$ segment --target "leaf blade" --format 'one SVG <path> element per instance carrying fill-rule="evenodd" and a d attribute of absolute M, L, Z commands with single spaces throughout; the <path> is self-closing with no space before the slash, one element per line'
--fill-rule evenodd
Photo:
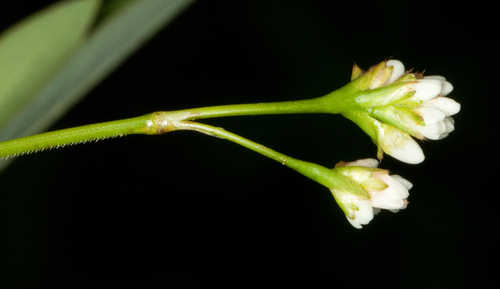
<path fill-rule="evenodd" d="M 52 77 L 79 45 L 97 13 L 100 0 L 81 0 L 58 3 L 31 16 L 4 32 L 0 39 L 0 128 L 4 128 L 10 118 L 18 112 L 44 85 Z"/>
<path fill-rule="evenodd" d="M 173 18 L 190 5 L 195 0 L 144 0 L 132 3 L 115 14 L 100 28 L 91 35 L 85 44 L 70 58 L 66 64 L 56 76 L 36 97 L 23 111 L 10 120 L 9 126 L 0 131 L 0 140 L 5 140 L 37 133 L 45 129 L 80 99 L 87 92 L 103 79 L 130 55 L 158 31 L 163 26 L 173 20 Z M 0 170 L 8 164 L 3 159 L 0 163 Z"/>

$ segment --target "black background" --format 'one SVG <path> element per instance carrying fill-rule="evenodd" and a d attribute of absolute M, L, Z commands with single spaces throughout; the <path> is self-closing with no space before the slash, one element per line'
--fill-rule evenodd
<path fill-rule="evenodd" d="M 382 213 L 361 231 L 351 227 L 327 189 L 278 164 L 229 142 L 183 131 L 160 136 L 133 136 L 21 157 L 0 175 L 2 210 L 8 212 L 2 223 L 6 269 L 1 270 L 0 288 L 42 288 L 62 285 L 68 288 L 127 288 L 288 287 L 293 285 L 308 288 L 495 288 L 497 248 L 496 202 L 499 189 L 494 189 L 495 153 L 488 145 L 496 135 L 496 122 L 487 114 L 497 94 L 491 73 L 495 71 L 492 45 L 496 36 L 492 12 L 480 2 L 355 1 L 340 4 L 335 1 L 198 1 L 119 68 L 50 129 L 61 128 L 140 115 L 154 111 L 222 104 L 298 99 L 323 95 L 347 83 L 353 62 L 365 68 L 387 58 L 397 58 L 414 70 L 443 75 L 456 87 L 452 95 L 463 106 L 456 118 L 456 131 L 444 140 L 422 142 L 427 161 L 419 165 L 406 165 L 387 157 L 381 165 L 413 181 L 409 208 L 397 214 Z M 332 167 L 337 161 L 375 156 L 375 147 L 362 131 L 342 117 L 333 115 L 239 117 L 205 121 L 220 126 L 295 157 Z M 9 1 L 12 7 L 0 9 L 0 28 L 6 27 L 53 1 Z"/>

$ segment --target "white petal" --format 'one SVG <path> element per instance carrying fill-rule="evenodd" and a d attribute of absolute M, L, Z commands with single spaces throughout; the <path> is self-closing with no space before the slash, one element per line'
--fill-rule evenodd
<path fill-rule="evenodd" d="M 385 152 L 391 156 L 403 162 L 411 164 L 416 164 L 420 163 L 424 161 L 425 157 L 421 148 L 416 141 L 410 138 L 403 143 L 396 146 L 392 146 L 392 147 L 388 149 L 384 149 Z"/>
<path fill-rule="evenodd" d="M 415 83 L 409 84 L 411 88 L 415 90 L 415 95 L 411 99 L 418 101 L 425 101 L 433 98 L 437 96 L 441 93 L 443 82 L 440 80 L 432 79 L 428 79 L 424 78 L 424 79 L 419 80 Z"/>
<path fill-rule="evenodd" d="M 439 109 L 438 109 L 434 107 L 425 106 L 421 106 L 421 107 L 415 109 L 416 112 L 422 116 L 425 123 L 425 125 L 427 125 L 439 122 L 443 120 L 446 116 L 446 114 Z"/>
<path fill-rule="evenodd" d="M 453 89 L 453 87 L 451 83 L 447 81 L 445 77 L 438 75 L 433 75 L 429 76 L 425 76 L 424 79 L 431 79 L 443 81 L 442 82 L 441 96 L 444 96 L 450 93 Z"/>
<path fill-rule="evenodd" d="M 453 86 L 450 82 L 446 81 L 444 81 L 443 84 L 441 92 L 441 96 L 445 96 L 452 92 L 453 90 Z"/>
<path fill-rule="evenodd" d="M 429 139 L 436 140 L 441 139 L 442 134 L 447 132 L 446 129 L 446 125 L 443 120 L 439 122 L 433 123 L 423 126 L 417 126 L 416 129 L 423 135 L 427 138 Z"/>
<path fill-rule="evenodd" d="M 371 203 L 373 207 L 390 210 L 393 209 L 401 209 L 405 207 L 406 206 L 406 202 L 404 198 L 401 198 L 396 194 L 392 192 L 387 192 L 388 188 L 382 192 L 378 192 L 374 194 L 373 194 Z"/>
<path fill-rule="evenodd" d="M 362 225 L 366 225 L 367 224 L 372 220 L 374 215 L 373 213 L 373 209 L 369 200 L 359 200 L 353 203 L 359 208 L 354 213 L 354 218 L 352 219 L 348 217 L 347 218 L 351 225 L 358 229 L 362 229 Z"/>
<path fill-rule="evenodd" d="M 381 191 L 369 192 L 371 197 L 371 203 L 373 207 L 385 209 L 401 209 L 406 207 L 406 199 L 409 195 L 408 191 L 405 186 L 396 179 L 386 174 L 384 175 L 379 175 L 378 178 L 385 182 L 388 186 L 387 188 Z"/>
<path fill-rule="evenodd" d="M 432 99 L 425 103 L 425 106 L 430 105 L 437 108 L 446 114 L 446 116 L 450 116 L 455 114 L 459 112 L 461 108 L 461 106 L 459 103 L 452 99 L 447 97 L 439 97 Z"/>
<path fill-rule="evenodd" d="M 379 163 L 378 160 L 371 158 L 367 158 L 365 159 L 361 159 L 354 161 L 345 163 L 344 165 L 347 166 L 357 166 L 373 168 L 377 168 Z"/>
<path fill-rule="evenodd" d="M 448 136 L 454 129 L 454 122 L 452 118 L 451 117 L 447 117 L 444 121 L 443 119 L 443 124 L 445 128 L 443 134 L 442 132 L 438 139 L 442 139 Z"/>
<path fill-rule="evenodd" d="M 399 129 L 387 124 L 377 122 L 374 123 L 377 125 L 377 145 L 387 154 L 401 161 L 412 164 L 417 164 L 422 162 L 425 158 L 421 148 L 409 134 Z"/>
<path fill-rule="evenodd" d="M 440 140 L 445 138 L 450 134 L 448 133 L 444 133 L 440 135 L 437 139 L 438 140 Z"/>
<path fill-rule="evenodd" d="M 447 79 L 443 76 L 439 75 L 431 75 L 429 76 L 425 76 L 424 79 L 434 79 L 444 81 Z"/>
<path fill-rule="evenodd" d="M 362 227 L 360 223 L 359 224 L 359 220 L 355 219 L 352 219 L 346 216 L 347 219 L 351 225 L 357 229 L 361 229 Z"/>
<path fill-rule="evenodd" d="M 393 213 L 397 213 L 402 209 L 406 209 L 408 205 L 408 201 L 406 199 L 404 202 L 403 208 L 402 206 L 400 209 L 392 209 L 388 210 L 391 211 Z"/>
<path fill-rule="evenodd" d="M 380 175 L 379 178 L 381 178 L 388 186 L 389 187 L 384 190 L 386 190 L 390 189 L 394 195 L 395 196 L 399 198 L 405 199 L 408 198 L 409 194 L 408 189 L 397 179 L 390 175 L 386 174 L 384 175 Z"/>
<path fill-rule="evenodd" d="M 454 126 L 454 122 L 453 118 L 449 117 L 448 117 L 443 121 L 446 127 L 446 132 L 448 133 L 452 132 L 455 128 Z"/>
<path fill-rule="evenodd" d="M 391 177 L 400 183 L 408 190 L 410 190 L 413 186 L 413 184 L 411 182 L 404 178 L 398 175 L 390 175 L 390 177 Z"/>
<path fill-rule="evenodd" d="M 391 76 L 387 83 L 387 84 L 391 84 L 392 83 L 396 80 L 400 78 L 404 73 L 405 72 L 405 68 L 402 62 L 398 60 L 390 60 L 386 62 L 386 66 L 388 67 L 392 67 L 393 68 Z"/>

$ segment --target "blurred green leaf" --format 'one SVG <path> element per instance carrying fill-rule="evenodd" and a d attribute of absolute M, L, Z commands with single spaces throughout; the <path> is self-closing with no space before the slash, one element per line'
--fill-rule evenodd
<path fill-rule="evenodd" d="M 6 31 L 0 38 L 0 130 L 4 129 L 9 120 L 24 106 L 31 101 L 33 97 L 54 74 L 82 41 L 85 34 L 97 13 L 100 0 L 81 0 L 61 2 L 30 17 Z"/>
<path fill-rule="evenodd" d="M 131 54 L 150 38 L 164 25 L 172 21 L 174 17 L 190 4 L 194 0 L 142 0 L 135 1 L 120 9 L 98 27 L 76 53 L 66 62 L 64 66 L 48 84 L 34 97 L 30 103 L 25 105 L 22 111 L 9 120 L 9 125 L 0 131 L 0 140 L 4 140 L 36 133 L 48 127 L 52 122 L 56 120 L 92 88 L 101 81 Z M 8 163 L 5 161 L 0 161 L 0 169 Z"/>
<path fill-rule="evenodd" d="M 133 2 L 137 1 L 141 1 L 139 0 L 107 0 L 102 3 L 98 18 L 98 21 L 109 17 L 114 14 L 118 12 L 122 9 L 126 7 Z"/>

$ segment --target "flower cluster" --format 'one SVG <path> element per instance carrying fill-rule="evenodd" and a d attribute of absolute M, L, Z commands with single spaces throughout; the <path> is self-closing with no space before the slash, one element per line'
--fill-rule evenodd
<path fill-rule="evenodd" d="M 409 181 L 397 175 L 390 175 L 387 170 L 378 169 L 378 161 L 374 159 L 363 159 L 356 161 L 347 163 L 343 162 L 338 163 L 334 170 L 352 186 L 353 184 L 355 189 L 338 186 L 330 189 L 332 192 L 337 202 L 343 210 L 349 222 L 356 228 L 360 229 L 364 225 L 368 224 L 373 218 L 374 214 L 378 213 L 382 208 L 394 212 L 405 209 L 408 203 L 407 199 L 412 185 Z"/>
<path fill-rule="evenodd" d="M 420 74 L 405 71 L 404 65 L 399 60 L 389 60 L 376 65 L 364 73 L 356 66 L 354 67 L 352 84 L 359 89 L 360 93 L 355 100 L 361 109 L 345 112 L 344 116 L 352 120 L 368 134 L 379 147 L 379 159 L 384 152 L 406 163 L 416 164 L 424 161 L 424 155 L 420 147 L 413 138 L 437 140 L 445 137 L 454 130 L 454 122 L 451 117 L 460 111 L 460 103 L 446 96 L 453 90 L 453 86 L 442 76 L 424 76 Z"/>

